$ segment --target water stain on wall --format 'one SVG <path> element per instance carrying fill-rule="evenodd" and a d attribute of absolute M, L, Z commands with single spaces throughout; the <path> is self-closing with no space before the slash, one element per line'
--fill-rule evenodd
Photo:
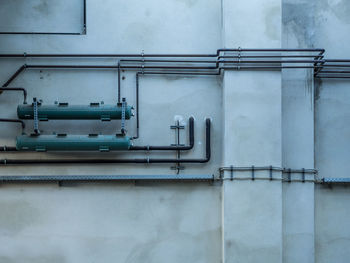
<path fill-rule="evenodd" d="M 314 83 L 315 95 L 314 94 L 315 98 L 316 101 L 320 99 L 320 95 L 322 90 L 322 79 L 318 78 L 316 78 Z"/>
<path fill-rule="evenodd" d="M 47 0 L 40 0 L 40 2 L 38 4 L 33 6 L 33 9 L 38 12 L 42 15 L 49 15 L 50 12 L 49 7 L 49 3 L 48 5 Z"/>
<path fill-rule="evenodd" d="M 273 40 L 279 40 L 280 38 L 280 7 L 278 6 L 268 9 L 265 13 L 265 32 L 268 37 Z"/>
<path fill-rule="evenodd" d="M 309 48 L 313 47 L 314 39 L 314 25 L 315 21 L 314 16 L 315 5 L 312 1 L 305 3 L 283 3 L 282 9 L 283 15 L 283 28 L 284 40 L 288 41 L 292 37 L 296 38 L 298 44 L 297 48 Z"/>
<path fill-rule="evenodd" d="M 4 201 L 3 199 L 0 203 L 0 233 L 5 234 L 16 234 L 20 232 L 27 227 L 31 226 L 31 225 L 40 223 L 40 213 L 37 208 L 33 207 L 31 204 L 26 201 L 22 200 L 10 200 Z"/>
<path fill-rule="evenodd" d="M 339 20 L 345 23 L 350 23 L 350 1 L 348 0 L 327 0 L 327 1 L 329 8 L 335 15 Z M 326 0 L 322 0 L 324 1 Z"/>

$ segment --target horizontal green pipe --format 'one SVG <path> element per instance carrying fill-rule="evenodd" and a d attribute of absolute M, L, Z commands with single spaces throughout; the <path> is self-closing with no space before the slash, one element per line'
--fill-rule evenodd
<path fill-rule="evenodd" d="M 125 136 L 109 135 L 37 135 L 39 136 L 31 135 L 21 135 L 16 137 L 16 149 L 19 151 L 87 151 L 108 151 L 129 150 L 131 143 L 130 137 Z"/>
<path fill-rule="evenodd" d="M 93 120 L 99 120 L 99 119 L 107 121 L 111 120 L 120 119 L 122 118 L 122 107 L 117 105 L 76 105 L 66 105 L 59 104 L 55 105 L 38 105 L 38 116 L 39 120 Z M 24 104 L 17 107 L 17 114 L 19 119 L 33 119 L 34 115 L 33 106 Z M 126 105 L 125 114 L 125 118 L 129 120 L 132 115 L 132 107 Z"/>

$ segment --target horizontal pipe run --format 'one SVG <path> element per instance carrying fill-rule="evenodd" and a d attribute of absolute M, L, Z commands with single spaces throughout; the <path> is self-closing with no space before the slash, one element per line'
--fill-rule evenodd
<path fill-rule="evenodd" d="M 189 119 L 189 145 L 179 146 L 130 146 L 130 149 L 128 150 L 135 151 L 148 151 L 157 150 L 161 151 L 166 150 L 180 150 L 182 151 L 187 150 L 191 150 L 194 146 L 194 119 L 195 118 L 191 117 Z"/>
<path fill-rule="evenodd" d="M 73 32 L 0 32 L 0 34 L 5 35 L 83 35 L 83 33 Z"/>
<path fill-rule="evenodd" d="M 37 57 L 35 58 L 44 57 L 102 57 L 110 57 L 114 58 L 131 57 L 214 57 L 219 56 L 221 52 L 316 52 L 321 53 L 318 55 L 322 55 L 325 51 L 324 49 L 246 49 L 218 49 L 216 54 L 32 54 L 28 53 L 18 54 L 0 54 L 0 58 L 11 58 L 15 57 L 19 58 L 24 57 Z"/>
<path fill-rule="evenodd" d="M 182 60 L 122 60 L 119 62 L 131 62 L 136 63 L 134 62 L 143 63 L 237 63 L 241 64 L 250 63 L 267 63 L 265 64 L 274 63 L 308 63 L 312 64 L 315 63 L 315 60 L 246 60 L 239 59 L 235 60 L 214 60 L 210 61 L 206 60 L 188 60 L 190 61 Z M 317 63 L 325 62 L 323 60 L 317 60 Z"/>
<path fill-rule="evenodd" d="M 209 162 L 211 157 L 210 134 L 210 128 L 211 124 L 210 119 L 206 119 L 206 140 L 205 157 L 200 159 L 161 159 L 163 158 L 157 159 L 148 158 L 132 159 L 4 159 L 0 160 L 0 165 L 28 165 L 51 164 L 132 164 L 130 163 L 137 164 L 168 163 L 205 163 Z"/>
<path fill-rule="evenodd" d="M 10 146 L 0 146 L 0 152 L 15 152 L 17 151 L 16 147 Z"/>
<path fill-rule="evenodd" d="M 74 175 L 70 176 L 62 175 L 55 176 L 0 176 L 0 183 L 34 183 L 57 182 L 109 182 L 132 181 L 214 181 L 214 175 L 90 175 L 92 176 L 84 175 Z"/>
<path fill-rule="evenodd" d="M 114 69 L 114 70 L 119 68 L 117 66 L 109 65 L 26 65 L 26 68 L 33 69 Z M 204 67 L 196 66 L 192 67 L 188 66 L 144 66 L 141 65 L 137 66 L 133 65 L 134 66 L 121 66 L 120 69 L 130 69 L 134 70 L 147 69 L 174 70 L 215 70 L 220 69 L 217 67 Z M 300 69 L 305 68 L 318 68 L 319 66 L 279 66 L 270 66 L 266 65 L 260 66 L 239 66 L 243 63 L 237 63 L 237 66 L 222 66 L 221 69 L 231 70 L 248 69 L 277 69 L 298 68 Z M 350 68 L 350 65 L 346 66 Z"/>
<path fill-rule="evenodd" d="M 330 74 L 349 74 L 350 72 L 350 71 L 342 71 L 344 70 L 337 71 L 333 70 L 333 71 L 326 70 L 322 70 L 317 74 L 327 74 L 325 73 Z"/>
<path fill-rule="evenodd" d="M 321 76 L 323 75 L 319 76 L 318 75 L 316 76 L 315 77 L 315 78 L 319 78 L 326 79 L 324 78 L 335 79 L 346 79 L 350 78 L 350 76 Z"/>
<path fill-rule="evenodd" d="M 350 62 L 350 59 L 325 59 L 325 62 Z"/>

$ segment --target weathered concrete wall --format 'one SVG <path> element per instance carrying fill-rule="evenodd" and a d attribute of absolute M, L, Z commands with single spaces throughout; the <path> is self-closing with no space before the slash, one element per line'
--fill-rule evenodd
<path fill-rule="evenodd" d="M 136 186 L 129 184 L 58 187 L 54 185 L 20 186 L 8 186 L 0 188 L 0 205 L 1 209 L 0 218 L 0 263 L 23 262 L 116 262 L 218 262 L 220 258 L 220 211 L 218 189 L 204 184 L 196 183 L 187 185 L 175 184 L 144 185 Z"/>
<path fill-rule="evenodd" d="M 0 190 L 0 262 L 222 262 L 348 262 L 350 233 L 349 187 L 328 188 L 310 184 L 257 181 L 226 181 L 223 186 L 204 183 L 91 184 L 87 185 L 1 185 Z M 291 70 L 281 72 L 225 72 L 224 77 L 168 77 L 148 76 L 140 77 L 141 137 L 135 144 L 144 145 L 151 144 L 168 145 L 175 141 L 174 132 L 168 128 L 177 120 L 186 126 L 188 117 L 194 116 L 196 144 L 193 151 L 182 156 L 201 157 L 204 152 L 204 118 L 212 118 L 212 161 L 204 165 L 186 165 L 182 174 L 214 174 L 221 165 L 271 165 L 298 168 L 315 168 L 319 170 L 319 177 L 348 177 L 350 148 L 350 93 L 348 81 L 323 80 L 313 83 L 310 70 Z M 214 53 L 219 47 L 248 48 L 300 48 L 309 47 L 326 48 L 328 58 L 350 58 L 348 40 L 350 3 L 345 0 L 313 0 L 224 1 L 202 0 L 95 1 L 87 0 L 87 36 L 0 35 L 0 53 L 168 53 Z M 50 104 L 55 101 L 85 104 L 98 101 L 114 103 L 117 97 L 117 73 L 112 71 L 76 70 L 28 70 L 12 84 L 28 88 L 29 98 L 38 97 Z M 82 0 L 57 2 L 52 0 L 15 1 L 3 0 L 0 4 L 0 30 L 81 31 Z M 1 167 L 0 175 L 145 174 L 171 174 L 170 165 L 102 165 L 72 166 L 51 166 Z M 98 121 L 76 122 L 51 121 L 40 126 L 44 132 L 94 133 L 102 131 L 107 134 L 115 133 L 120 127 L 118 122 L 102 123 Z M 23 63 L 102 64 L 116 65 L 116 59 L 35 59 L 0 59 L 0 85 Z M 0 97 L 1 117 L 16 118 L 16 107 L 22 98 L 16 93 L 3 93 Z M 135 104 L 135 73 L 122 72 L 122 96 L 127 98 L 129 104 Z M 14 145 L 14 135 L 21 133 L 16 125 L 2 123 L 0 129 L 0 145 Z M 137 153 L 137 157 L 160 156 L 174 157 L 174 153 Z M 135 133 L 135 119 L 126 123 L 130 134 Z M 46 154 L 18 154 L 19 157 L 43 158 Z M 1 158 L 14 158 L 15 154 L 1 154 Z M 181 136 L 182 143 L 188 138 L 184 131 Z M 27 12 L 30 4 L 34 12 Z M 245 172 L 234 175 L 249 176 Z M 28 122 L 28 133 L 33 124 Z M 116 153 L 104 153 L 110 157 Z M 256 177 L 266 175 L 258 172 Z"/>
<path fill-rule="evenodd" d="M 313 70 L 305 69 L 284 69 L 282 72 L 282 123 L 283 167 L 303 168 L 314 169 L 314 91 Z M 315 220 L 314 215 L 314 183 L 292 182 L 294 183 L 283 183 L 283 262 L 288 263 L 296 262 L 303 263 L 314 262 L 315 255 L 314 242 L 315 244 L 314 225 Z M 284 0 L 282 7 L 282 48 L 312 48 L 314 40 L 314 2 L 303 0 Z M 302 175 L 294 174 L 295 179 L 300 179 Z M 309 179 L 313 179 L 314 175 L 308 175 Z"/>
<path fill-rule="evenodd" d="M 316 115 L 315 119 L 316 131 L 315 147 L 316 157 L 316 166 L 319 171 L 319 177 L 349 177 L 350 136 L 350 98 L 349 81 L 322 79 L 316 86 L 317 88 L 315 97 Z M 350 194 L 349 187 L 335 187 L 331 189 L 319 186 L 315 189 L 315 206 L 316 262 L 322 263 L 333 261 L 344 263 L 349 261 L 350 253 L 349 249 L 350 241 L 350 231 L 349 227 L 350 217 L 350 211 L 349 202 Z M 350 48 L 348 44 L 349 38 L 350 22 L 349 17 L 350 5 L 349 1 L 344 0 L 342 1 L 316 1 L 315 23 L 316 27 L 315 34 L 315 45 L 323 47 L 327 50 L 327 57 L 332 58 L 350 58 Z"/>
<path fill-rule="evenodd" d="M 223 166 L 249 166 L 253 165 L 260 166 L 270 165 L 281 166 L 282 161 L 281 126 L 281 72 L 276 72 L 229 71 L 224 73 L 223 90 L 223 102 L 224 125 Z M 225 263 L 254 262 L 269 262 L 278 263 L 282 262 L 282 185 L 280 181 L 232 181 L 228 180 L 223 182 L 223 255 Z M 239 47 L 250 48 L 258 47 L 263 48 L 279 48 L 281 44 L 281 2 L 277 0 L 261 1 L 256 0 L 246 5 L 246 1 L 223 1 L 224 43 L 225 48 Z M 235 176 L 240 177 L 248 176 L 243 172 L 235 172 Z"/>
<path fill-rule="evenodd" d="M 61 187 L 50 185 L 0 186 L 0 262 L 199 262 L 219 262 L 221 257 L 220 187 L 212 186 L 205 183 L 179 184 L 117 185 L 84 185 Z M 120 1 L 109 0 L 105 1 L 87 1 L 88 34 L 80 36 L 46 36 L 0 35 L 0 52 L 55 53 L 132 53 L 166 53 L 214 53 L 221 44 L 221 1 L 178 0 L 164 1 Z M 141 136 L 137 145 L 169 145 L 175 142 L 174 132 L 169 126 L 174 124 L 175 119 L 186 125 L 186 131 L 181 134 L 182 143 L 187 139 L 187 120 L 192 114 L 195 118 L 195 130 L 196 144 L 193 151 L 186 153 L 184 157 L 201 157 L 204 153 L 205 126 L 204 119 L 209 116 L 212 120 L 213 158 L 208 165 L 187 165 L 182 174 L 216 173 L 221 159 L 220 149 L 221 117 L 221 77 L 146 77 L 140 77 Z M 28 89 L 30 102 L 34 96 L 40 98 L 51 105 L 55 100 L 79 104 L 100 101 L 115 103 L 117 96 L 117 73 L 110 71 L 78 70 L 73 71 L 63 70 L 28 70 L 15 81 L 12 86 L 22 86 Z M 16 174 L 46 175 L 51 174 L 175 174 L 169 165 L 138 165 L 9 167 L 0 169 L 1 175 Z M 39 124 L 44 132 L 92 133 L 101 131 L 106 134 L 113 134 L 120 128 L 118 122 L 104 123 L 97 121 L 74 122 L 50 121 Z M 21 102 L 20 94 L 4 93 L 0 96 L 1 117 L 16 117 L 16 105 Z M 0 77 L 1 85 L 21 64 L 34 62 L 29 59 L 0 60 Z M 122 93 L 131 105 L 135 105 L 135 73 L 124 72 L 122 83 Z M 15 125 L 1 123 L 0 145 L 14 145 L 14 138 L 21 130 Z M 90 64 L 117 63 L 115 59 L 95 60 L 44 59 L 36 63 L 83 63 Z M 39 10 L 34 17 L 16 16 L 18 24 L 34 23 L 46 16 Z M 70 28 L 63 27 L 58 18 L 53 17 L 57 26 L 47 24 L 46 30 L 77 30 L 76 23 Z M 60 16 L 75 17 L 79 9 L 68 9 Z M 131 136 L 135 131 L 135 118 L 126 124 Z M 51 5 L 56 1 L 33 1 L 33 5 Z M 13 14 L 7 13 L 0 20 L 14 18 Z M 6 154 L 1 157 L 14 158 L 14 154 Z M 164 153 L 169 158 L 175 157 L 174 153 Z M 142 158 L 152 154 L 137 153 Z M 20 158 L 29 156 L 29 154 L 20 154 Z M 32 122 L 28 122 L 28 133 Z M 45 155 L 37 154 L 34 159 Z M 6 6 L 8 1 L 0 4 Z M 151 156 L 161 156 L 157 153 Z"/>

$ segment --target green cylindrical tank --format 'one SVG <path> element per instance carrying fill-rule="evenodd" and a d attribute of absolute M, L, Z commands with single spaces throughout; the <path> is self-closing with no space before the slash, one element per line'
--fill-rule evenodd
<path fill-rule="evenodd" d="M 21 135 L 16 137 L 16 149 L 19 151 L 88 151 L 110 151 L 127 150 L 131 147 L 131 142 L 130 137 L 125 136 L 111 135 L 73 135 L 60 134 L 56 135 Z"/>
<path fill-rule="evenodd" d="M 61 103 L 56 105 L 38 105 L 38 118 L 43 121 L 50 120 L 100 120 L 107 121 L 122 118 L 122 107 L 118 105 L 91 104 L 89 105 L 69 105 L 65 103 Z M 33 106 L 24 104 L 17 107 L 17 114 L 19 119 L 33 119 L 34 115 Z M 132 107 L 126 105 L 125 112 L 125 119 L 129 119 L 132 115 Z"/>

